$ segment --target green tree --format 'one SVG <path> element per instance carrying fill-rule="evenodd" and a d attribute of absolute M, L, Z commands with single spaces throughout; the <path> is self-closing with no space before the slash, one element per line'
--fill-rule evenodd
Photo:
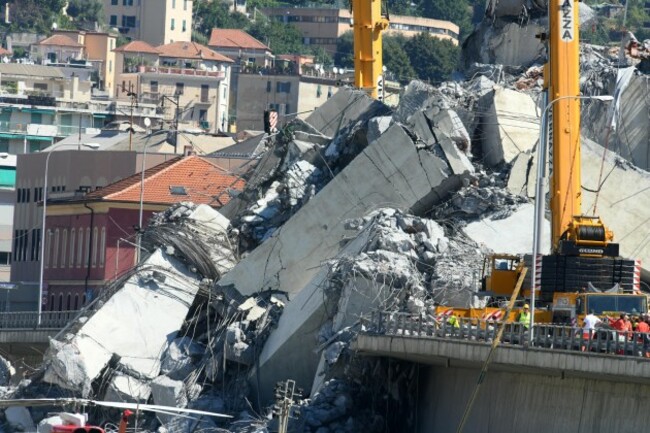
<path fill-rule="evenodd" d="M 65 4 L 65 0 L 21 0 L 14 2 L 14 13 L 12 17 L 12 22 L 10 26 L 10 31 L 34 31 L 40 33 L 46 33 L 50 31 L 53 23 L 58 22 L 58 19 Z"/>
<path fill-rule="evenodd" d="M 448 40 L 441 40 L 423 32 L 407 41 L 404 48 L 411 64 L 420 79 L 435 82 L 439 82 L 450 79 L 452 74 L 457 66 L 460 52 L 458 47 Z"/>
<path fill-rule="evenodd" d="M 383 36 L 383 62 L 389 73 L 393 75 L 397 80 L 403 83 L 407 82 L 416 77 L 416 73 L 411 65 L 410 60 L 405 51 L 405 46 L 407 42 L 406 38 L 400 35 L 394 36 Z"/>
<path fill-rule="evenodd" d="M 345 32 L 342 36 L 338 38 L 336 52 L 334 58 L 335 65 L 347 68 L 354 68 L 354 38 L 352 30 Z"/>
<path fill-rule="evenodd" d="M 194 4 L 195 28 L 195 32 L 202 35 L 208 39 L 213 28 L 229 28 L 244 29 L 249 23 L 247 17 L 239 12 L 230 12 L 228 4 L 219 0 L 210 1 L 204 0 Z"/>
<path fill-rule="evenodd" d="M 248 29 L 248 33 L 268 46 L 274 54 L 309 54 L 311 49 L 303 44 L 302 33 L 295 25 L 276 22 L 263 22 L 259 21 L 252 24 Z"/>
<path fill-rule="evenodd" d="M 103 23 L 104 19 L 104 14 L 103 5 L 100 0 L 69 0 L 67 10 L 67 14 L 77 22 L 94 22 Z"/>
<path fill-rule="evenodd" d="M 267 7 L 276 7 L 280 5 L 280 3 L 276 0 L 247 0 L 246 4 L 247 8 L 248 11 L 252 11 L 255 8 L 259 9 Z"/>
<path fill-rule="evenodd" d="M 319 47 L 313 50 L 314 58 L 315 63 L 321 64 L 327 68 L 334 65 L 334 61 L 331 55 L 322 47 Z"/>

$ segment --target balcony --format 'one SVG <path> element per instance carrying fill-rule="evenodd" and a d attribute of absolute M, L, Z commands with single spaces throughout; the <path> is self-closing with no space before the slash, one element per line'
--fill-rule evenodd
<path fill-rule="evenodd" d="M 178 75 L 196 77 L 206 77 L 218 79 L 225 79 L 225 72 L 219 71 L 204 70 L 189 68 L 170 67 L 152 66 L 140 66 L 136 69 L 138 73 L 145 73 L 163 75 Z"/>
<path fill-rule="evenodd" d="M 57 125 L 49 125 L 29 123 L 17 123 L 5 121 L 0 121 L 0 135 L 4 136 L 3 138 L 25 139 L 23 138 L 32 139 L 36 137 L 64 137 L 79 133 L 79 126 Z M 87 128 L 82 127 L 82 131 Z"/>

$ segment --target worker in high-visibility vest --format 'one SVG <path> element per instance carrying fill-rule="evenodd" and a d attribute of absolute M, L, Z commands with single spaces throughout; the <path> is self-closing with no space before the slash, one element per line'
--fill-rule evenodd
<path fill-rule="evenodd" d="M 450 317 L 447 320 L 447 324 L 453 328 L 455 329 L 459 329 L 460 327 L 460 323 L 456 315 L 452 313 Z"/>
<path fill-rule="evenodd" d="M 527 331 L 528 327 L 529 329 L 531 316 L 530 315 L 530 306 L 527 304 L 525 304 L 522 311 L 520 313 L 518 317 L 517 322 L 521 324 Z"/>

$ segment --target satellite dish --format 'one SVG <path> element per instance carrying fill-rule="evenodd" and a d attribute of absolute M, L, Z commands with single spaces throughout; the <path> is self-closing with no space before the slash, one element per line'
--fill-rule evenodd
<path fill-rule="evenodd" d="M 333 72 L 334 74 L 338 74 L 339 72 L 338 68 L 337 67 L 333 67 Z"/>
<path fill-rule="evenodd" d="M 382 67 L 383 72 L 386 72 L 387 70 L 387 68 L 384 64 Z"/>
<path fill-rule="evenodd" d="M 151 126 L 151 122 L 150 118 L 146 117 L 144 119 L 144 123 L 145 127 L 149 128 Z"/>
<path fill-rule="evenodd" d="M 58 26 L 59 25 L 55 22 L 53 22 L 51 27 L 53 30 L 57 30 Z"/>

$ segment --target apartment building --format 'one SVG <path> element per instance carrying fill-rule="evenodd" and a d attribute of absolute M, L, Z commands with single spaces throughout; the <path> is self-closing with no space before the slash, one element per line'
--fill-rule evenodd
<path fill-rule="evenodd" d="M 124 120 L 140 125 L 147 123 L 144 119 L 149 118 L 152 124 L 158 124 L 162 118 L 155 104 L 139 104 L 135 107 L 128 101 L 110 101 L 106 99 L 94 99 L 92 95 L 92 82 L 88 74 L 83 75 L 84 68 L 62 68 L 51 66 L 2 63 L 0 67 L 0 152 L 15 154 L 36 152 L 68 136 L 89 130 L 100 128 L 110 122 Z"/>
<path fill-rule="evenodd" d="M 117 88 L 128 89 L 131 93 L 135 93 L 140 101 L 160 105 L 165 120 L 170 127 L 198 128 L 208 132 L 226 131 L 228 127 L 229 88 L 232 60 L 203 45 L 193 42 L 175 42 L 154 47 L 142 41 L 135 41 L 117 49 L 117 67 L 120 72 L 116 78 Z M 128 97 L 124 92 L 116 91 L 116 97 L 123 99 Z"/>
<path fill-rule="evenodd" d="M 13 232 L 12 227 L 15 196 L 16 168 L 16 156 L 3 154 L 0 157 L 0 283 L 9 281 L 10 275 L 11 253 Z"/>
<path fill-rule="evenodd" d="M 48 207 L 44 255 L 44 280 L 47 284 L 47 290 L 45 310 L 76 310 L 88 300 L 93 298 L 105 283 L 131 269 L 135 263 L 136 256 L 134 246 L 135 228 L 139 223 L 141 176 L 137 174 L 82 196 L 52 200 Z M 207 159 L 195 156 L 173 158 L 144 172 L 143 207 L 144 222 L 148 220 L 152 213 L 166 210 L 170 205 L 183 201 L 190 201 L 197 204 L 206 204 L 216 208 L 223 206 L 230 200 L 230 190 L 243 190 L 243 181 Z"/>
<path fill-rule="evenodd" d="M 274 57 L 269 47 L 264 44 L 243 30 L 237 29 L 224 29 L 214 28 L 211 33 L 208 46 L 215 51 L 229 58 L 238 64 L 244 63 L 261 67 L 272 66 Z"/>
<path fill-rule="evenodd" d="M 112 27 L 118 28 L 121 33 L 134 40 L 141 40 L 155 46 L 181 41 L 189 42 L 191 38 L 193 0 L 104 0 L 105 21 Z"/>
<path fill-rule="evenodd" d="M 109 95 L 113 94 L 115 71 L 115 59 L 116 55 L 114 51 L 118 35 L 110 33 L 69 30 L 58 30 L 53 32 L 53 36 L 65 36 L 84 47 L 82 58 L 92 70 L 97 72 L 96 80 L 98 89 L 104 91 Z M 77 61 L 76 67 L 80 67 Z M 45 60 L 45 56 L 40 56 Z M 43 64 L 48 64 L 44 60 Z"/>
<path fill-rule="evenodd" d="M 293 24 L 302 32 L 304 44 L 323 48 L 330 53 L 335 53 L 338 38 L 352 29 L 350 25 L 352 16 L 349 9 L 326 8 L 275 7 L 262 9 L 263 13 L 273 20 Z M 449 40 L 458 45 L 459 27 L 455 24 L 448 21 L 418 17 L 391 15 L 389 28 L 384 34 L 399 34 L 410 37 L 422 32 L 426 32 L 437 38 Z"/>
<path fill-rule="evenodd" d="M 43 189 L 47 152 L 18 155 L 16 169 L 16 194 L 14 194 L 13 237 L 11 264 L 11 281 L 15 283 L 38 284 L 40 273 L 40 246 L 41 238 Z M 48 200 L 69 199 L 79 197 L 140 172 L 143 154 L 131 151 L 116 151 L 90 150 L 82 145 L 79 151 L 75 142 L 68 146 L 63 146 L 55 150 L 50 159 L 48 169 Z M 176 156 L 152 153 L 146 155 L 145 168 L 150 168 Z M 98 137 L 92 138 L 92 142 L 108 143 L 107 146 L 112 145 L 112 134 L 105 138 Z M 129 134 L 115 132 L 114 138 L 123 139 Z M 87 138 L 83 137 L 83 143 L 88 143 Z"/>
<path fill-rule="evenodd" d="M 264 125 L 263 116 L 265 110 L 272 109 L 278 111 L 281 124 L 296 117 L 305 118 L 316 108 L 323 104 L 326 100 L 338 91 L 341 81 L 334 77 L 313 77 L 305 75 L 289 74 L 278 75 L 272 71 L 267 75 L 250 72 L 240 73 L 237 97 L 237 130 L 263 130 Z"/>

